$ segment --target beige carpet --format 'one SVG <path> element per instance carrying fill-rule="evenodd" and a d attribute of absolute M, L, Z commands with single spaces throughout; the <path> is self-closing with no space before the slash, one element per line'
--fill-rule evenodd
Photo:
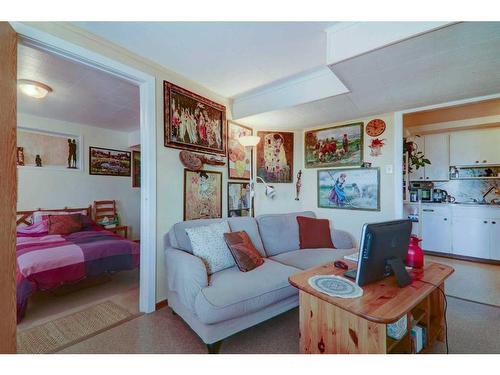
<path fill-rule="evenodd" d="M 106 301 L 83 310 L 35 327 L 19 332 L 17 337 L 18 353 L 52 353 L 63 349 L 68 346 L 89 338 L 126 321 L 132 319 L 135 315 L 114 303 L 110 301 Z"/>

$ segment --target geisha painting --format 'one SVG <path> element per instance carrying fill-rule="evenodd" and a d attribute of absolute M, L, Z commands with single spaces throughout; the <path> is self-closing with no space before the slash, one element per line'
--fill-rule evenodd
<path fill-rule="evenodd" d="M 257 147 L 257 175 L 263 179 L 267 183 L 293 183 L 293 150 L 294 134 L 289 132 L 273 132 L 259 131 L 257 134 L 261 139 Z"/>
<path fill-rule="evenodd" d="M 205 218 L 222 218 L 222 173 L 210 171 L 192 171 L 185 169 L 184 172 L 184 220 L 189 220 Z"/>
<path fill-rule="evenodd" d="M 182 149 L 208 153 L 226 155 L 226 107 L 182 88 L 171 83 L 164 81 L 164 114 L 165 146 Z"/>
<path fill-rule="evenodd" d="M 318 170 L 318 207 L 357 210 L 380 210 L 379 168 L 357 168 L 353 169 Z"/>

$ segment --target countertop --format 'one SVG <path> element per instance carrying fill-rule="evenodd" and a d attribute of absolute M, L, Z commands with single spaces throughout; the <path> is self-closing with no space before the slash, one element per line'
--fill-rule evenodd
<path fill-rule="evenodd" d="M 446 203 L 426 202 L 422 202 L 422 205 L 430 205 L 442 207 L 457 207 L 464 208 L 468 207 L 475 208 L 495 208 L 500 209 L 500 204 L 488 204 L 460 203 Z M 419 202 L 404 202 L 404 205 L 413 206 L 417 206 Z"/>

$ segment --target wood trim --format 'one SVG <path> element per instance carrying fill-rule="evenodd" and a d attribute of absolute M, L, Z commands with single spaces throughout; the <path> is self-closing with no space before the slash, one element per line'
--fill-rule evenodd
<path fill-rule="evenodd" d="M 42 209 L 40 208 L 35 210 L 29 211 L 16 211 L 16 226 L 23 224 L 28 225 L 32 224 L 32 214 L 39 211 L 44 212 L 44 211 L 49 212 L 73 212 L 86 211 L 88 217 L 91 217 L 92 210 L 92 206 L 90 204 L 88 207 L 80 208 L 70 208 L 66 207 L 62 209 Z"/>
<path fill-rule="evenodd" d="M 16 203 L 17 199 L 16 136 L 17 121 L 16 116 L 16 101 L 17 89 L 16 85 L 17 73 L 17 35 L 7 22 L 0 22 L 0 77 L 0 129 L 0 175 L 2 180 L 0 186 L 0 241 L 0 353 L 16 353 L 16 257 L 15 246 L 16 240 Z"/>
<path fill-rule="evenodd" d="M 155 309 L 156 311 L 161 309 L 167 306 L 168 306 L 168 301 L 167 299 L 159 301 L 155 305 Z"/>

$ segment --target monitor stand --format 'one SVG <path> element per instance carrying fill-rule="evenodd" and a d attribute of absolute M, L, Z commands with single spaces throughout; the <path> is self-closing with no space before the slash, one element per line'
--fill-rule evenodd
<path fill-rule="evenodd" d="M 386 264 L 390 267 L 394 274 L 399 287 L 404 287 L 412 283 L 412 278 L 406 270 L 405 266 L 401 259 L 395 257 L 386 260 Z"/>

